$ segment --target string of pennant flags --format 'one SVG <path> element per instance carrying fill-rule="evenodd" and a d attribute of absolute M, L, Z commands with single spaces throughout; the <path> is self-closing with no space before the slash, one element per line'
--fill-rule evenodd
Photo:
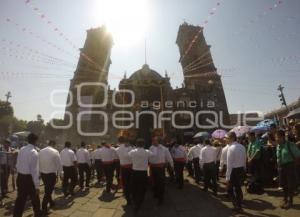
<path fill-rule="evenodd" d="M 74 68 L 74 67 L 67 65 L 62 64 L 55 61 L 56 60 L 44 58 L 33 53 L 27 52 L 21 52 L 20 50 L 16 50 L 9 47 L 2 46 L 0 49 L 0 50 L 5 52 L 1 53 L 8 56 L 8 57 L 12 57 L 20 60 L 27 61 L 31 61 L 35 62 L 48 64 L 53 65 L 55 65 L 63 67 Z"/>
<path fill-rule="evenodd" d="M 55 62 L 59 64 L 71 66 L 75 66 L 75 64 L 68 61 L 64 60 L 60 58 L 54 57 L 37 50 L 29 47 L 25 45 L 21 45 L 20 43 L 13 42 L 13 41 L 2 38 L 1 41 L 6 46 L 10 48 L 13 47 L 21 52 L 32 54 L 40 57 L 43 58 L 47 59 L 53 62 Z"/>
<path fill-rule="evenodd" d="M 46 23 L 49 27 L 55 33 L 71 46 L 72 48 L 76 50 L 78 49 L 76 45 L 67 37 L 65 33 L 52 22 L 46 14 L 42 12 L 40 8 L 35 5 L 31 0 L 25 0 L 25 5 L 29 7 L 40 19 L 41 20 Z"/>
<path fill-rule="evenodd" d="M 77 59 L 78 59 L 78 57 L 70 52 L 67 51 L 61 48 L 55 44 L 46 40 L 42 37 L 31 30 L 29 28 L 23 27 L 19 24 L 11 19 L 12 18 L 8 18 L 7 17 L 6 22 L 10 23 L 16 27 L 22 32 L 25 32 L 39 40 L 49 46 L 61 52 Z M 93 68 L 94 66 L 96 70 L 102 70 L 102 67 L 93 60 L 88 55 L 83 52 L 80 52 L 80 56 L 82 56 L 84 60 L 86 60 L 88 64 L 93 65 Z M 79 51 L 79 49 L 75 49 L 78 51 Z"/>
<path fill-rule="evenodd" d="M 25 0 L 25 5 L 26 5 L 43 21 L 44 21 L 49 28 L 51 30 L 57 34 L 57 35 L 63 39 L 63 41 L 70 45 L 76 52 L 80 51 L 80 56 L 81 56 L 91 64 L 93 64 L 96 70 L 102 70 L 102 67 L 91 58 L 85 53 L 78 48 L 66 35 L 62 30 L 56 26 L 52 20 L 50 20 L 49 16 L 44 13 L 41 9 L 34 4 L 32 0 Z"/>
<path fill-rule="evenodd" d="M 258 15 L 253 17 L 244 25 L 239 28 L 240 29 L 233 33 L 236 34 L 238 34 L 242 32 L 243 31 L 247 30 L 249 27 L 250 26 L 258 22 L 266 16 L 267 14 L 272 12 L 284 3 L 284 1 L 282 0 L 276 0 L 275 3 L 273 3 L 264 8 L 263 12 L 259 14 Z"/>
<path fill-rule="evenodd" d="M 203 66 L 204 65 L 213 63 L 213 61 L 211 57 L 209 56 L 205 56 L 207 57 L 201 58 L 201 61 L 191 67 L 187 68 L 183 68 L 183 72 L 193 71 L 198 68 Z"/>
<path fill-rule="evenodd" d="M 183 72 L 187 72 L 195 70 L 200 69 L 206 65 L 207 65 L 213 62 L 212 61 L 204 64 L 204 62 L 208 60 L 207 59 L 206 52 L 204 52 L 201 56 L 194 60 L 185 67 L 183 68 Z M 289 56 L 285 56 L 271 59 L 270 62 L 275 63 L 272 65 L 282 65 L 286 63 L 290 63 L 299 64 L 300 60 L 299 56 L 295 55 L 291 55 Z M 283 2 L 284 1 L 277 1 L 272 5 L 270 6 L 260 15 L 257 17 L 261 18 L 266 15 L 267 15 L 267 13 L 272 11 L 280 6 Z M 293 37 L 295 37 L 300 33 L 296 32 L 291 32 L 293 33 L 288 33 L 282 36 L 278 36 L 274 39 L 276 40 L 287 39 Z M 284 23 L 295 19 L 295 17 L 289 15 L 287 19 L 282 21 L 281 23 Z M 259 20 L 258 18 L 254 19 L 251 19 L 248 23 L 247 25 L 253 24 Z M 272 29 L 276 28 L 272 24 L 271 29 Z M 297 72 L 300 70 L 296 70 Z"/>
<path fill-rule="evenodd" d="M 203 54 L 202 54 L 197 58 L 184 67 L 183 70 L 187 70 L 201 63 L 202 63 L 203 59 L 208 57 L 208 55 L 210 52 L 210 50 L 206 50 L 208 51 L 203 52 Z"/>
<path fill-rule="evenodd" d="M 30 28 L 22 27 L 21 25 L 9 18 L 6 19 L 7 22 L 12 24 L 18 28 L 22 32 L 26 32 L 30 35 L 38 39 L 49 46 L 50 46 L 66 54 L 70 54 L 68 55 L 71 56 L 77 59 L 78 59 L 78 57 L 69 52 L 66 51 L 61 48 L 53 43 L 48 41 L 44 39 L 40 36 L 29 29 Z M 80 56 L 85 60 L 87 61 L 86 63 L 93 67 L 95 70 L 99 70 L 103 71 L 102 67 L 98 64 L 91 58 L 86 54 L 84 52 L 80 52 Z M 75 49 L 78 51 L 79 51 L 79 49 Z M 114 75 L 112 76 L 116 76 L 118 75 Z"/>
<path fill-rule="evenodd" d="M 53 43 L 45 39 L 41 36 L 30 29 L 30 28 L 22 26 L 21 25 L 10 18 L 6 18 L 5 22 L 9 23 L 18 28 L 18 30 L 24 33 L 26 33 L 42 42 L 48 46 L 57 50 L 62 53 L 75 58 L 77 59 L 78 57 L 70 52 L 65 50 Z"/>
<path fill-rule="evenodd" d="M 195 43 L 198 39 L 203 30 L 207 25 L 209 22 L 210 18 L 214 16 L 216 14 L 217 10 L 221 5 L 221 3 L 225 0 L 218 0 L 215 5 L 210 11 L 207 17 L 203 22 L 201 25 L 202 27 L 196 34 L 190 42 L 185 51 L 181 57 L 179 61 L 179 62 L 183 62 L 182 61 L 190 51 Z"/>

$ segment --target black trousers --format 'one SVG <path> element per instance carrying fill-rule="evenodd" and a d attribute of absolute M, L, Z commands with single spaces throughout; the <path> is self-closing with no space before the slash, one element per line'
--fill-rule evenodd
<path fill-rule="evenodd" d="M 185 164 L 184 162 L 178 162 L 178 161 L 176 162 L 175 160 L 174 164 L 174 168 L 175 172 L 176 180 L 177 183 L 179 188 L 183 188 L 184 183 L 184 179 L 183 172 Z"/>
<path fill-rule="evenodd" d="M 9 180 L 10 169 L 8 165 L 6 164 L 0 164 L 1 168 L 0 168 L 2 171 L 1 175 L 0 179 L 1 177 L 0 183 L 1 181 L 1 191 L 2 195 L 5 195 L 7 193 L 8 189 L 8 178 Z"/>
<path fill-rule="evenodd" d="M 78 164 L 79 176 L 79 184 L 80 188 L 83 188 L 84 184 L 84 179 L 85 181 L 85 186 L 88 187 L 89 187 L 90 180 L 91 174 L 90 165 L 89 167 L 88 163 L 80 163 Z"/>
<path fill-rule="evenodd" d="M 257 160 L 253 159 L 249 165 L 249 173 L 254 177 L 255 181 L 255 182 L 260 183 L 262 183 L 262 162 L 259 160 Z"/>
<path fill-rule="evenodd" d="M 124 195 L 127 201 L 130 202 L 131 200 L 131 192 L 132 194 L 131 187 L 131 183 L 132 169 L 130 168 L 122 168 L 121 166 L 121 176 L 123 188 Z"/>
<path fill-rule="evenodd" d="M 170 182 L 173 182 L 175 177 L 174 171 L 173 170 L 170 164 L 168 164 L 167 167 L 167 171 L 169 176 Z"/>
<path fill-rule="evenodd" d="M 114 166 L 113 162 L 112 164 L 103 164 L 104 176 L 105 174 L 106 180 L 106 191 L 109 192 L 111 191 L 111 189 L 113 181 Z"/>
<path fill-rule="evenodd" d="M 163 202 L 164 197 L 165 185 L 165 168 L 163 167 L 151 167 L 151 173 L 153 181 L 153 186 L 154 196 L 160 201 L 158 202 Z"/>
<path fill-rule="evenodd" d="M 43 181 L 44 185 L 44 195 L 42 203 L 42 209 L 45 210 L 47 209 L 47 205 L 50 204 L 50 205 L 53 204 L 52 195 L 52 193 L 54 189 L 56 182 L 56 178 L 57 178 L 55 173 L 51 173 L 45 174 L 46 173 L 41 173 L 41 177 Z"/>
<path fill-rule="evenodd" d="M 22 216 L 27 198 L 29 196 L 33 207 L 34 215 L 36 217 L 40 216 L 41 215 L 40 208 L 40 201 L 39 197 L 36 192 L 32 177 L 31 175 L 26 175 L 18 173 L 17 180 L 16 179 L 17 185 L 17 197 L 15 203 L 13 215 L 15 217 L 22 217 Z"/>
<path fill-rule="evenodd" d="M 75 166 L 68 166 L 70 167 L 63 166 L 63 169 L 64 173 L 62 186 L 63 188 L 63 193 L 65 194 L 69 193 L 73 194 L 73 192 L 77 182 L 77 174 Z M 70 183 L 69 181 L 70 179 Z"/>
<path fill-rule="evenodd" d="M 146 192 L 147 188 L 148 179 L 147 175 L 147 171 L 139 171 L 133 170 L 132 173 L 131 182 L 132 190 L 132 194 L 133 200 L 135 207 L 136 210 L 139 210 L 145 197 Z"/>
<path fill-rule="evenodd" d="M 120 161 L 115 161 L 114 164 L 115 176 L 117 180 L 118 184 L 120 181 Z"/>
<path fill-rule="evenodd" d="M 204 181 L 204 189 L 207 190 L 208 188 L 212 188 L 212 189 L 216 194 L 217 190 L 217 176 L 216 165 L 213 161 L 212 163 L 206 163 L 203 165 Z"/>
<path fill-rule="evenodd" d="M 101 181 L 103 174 L 103 168 L 102 161 L 99 159 L 100 160 L 96 159 L 95 162 L 95 168 L 97 175 L 97 179 L 100 184 L 100 180 Z"/>
<path fill-rule="evenodd" d="M 296 190 L 297 183 L 296 166 L 294 162 L 292 162 L 280 166 L 278 172 L 279 172 L 280 182 L 282 183 L 280 183 L 283 189 L 284 193 L 284 200 L 287 201 L 288 199 L 292 202 L 294 194 L 295 188 Z"/>
<path fill-rule="evenodd" d="M 244 167 L 241 167 L 237 168 L 233 168 L 231 173 L 228 191 L 229 195 L 232 199 L 232 200 L 234 207 L 241 208 L 241 206 L 243 198 L 243 193 L 241 188 L 245 179 L 245 171 Z"/>
<path fill-rule="evenodd" d="M 188 164 L 187 162 L 186 166 L 189 176 L 194 176 L 194 172 L 193 168 L 192 161 L 188 161 Z"/>
<path fill-rule="evenodd" d="M 201 171 L 199 162 L 199 158 L 194 158 L 193 161 L 194 172 L 194 176 L 195 180 L 197 183 L 200 182 Z"/>
<path fill-rule="evenodd" d="M 217 161 L 215 165 L 216 165 L 216 177 L 218 181 L 219 179 L 219 173 L 220 173 L 219 169 L 220 165 L 220 161 Z"/>

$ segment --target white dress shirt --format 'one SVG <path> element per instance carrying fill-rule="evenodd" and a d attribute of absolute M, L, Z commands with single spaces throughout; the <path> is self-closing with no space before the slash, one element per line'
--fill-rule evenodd
<path fill-rule="evenodd" d="M 168 163 L 172 166 L 170 167 L 174 167 L 174 165 L 173 160 L 169 151 L 167 148 L 160 144 L 158 146 L 152 145 L 149 150 L 153 153 L 153 157 L 152 155 L 150 159 L 150 164 L 156 165 L 160 165 Z"/>
<path fill-rule="evenodd" d="M 227 163 L 226 180 L 229 182 L 232 170 L 232 169 L 242 167 L 246 168 L 246 158 L 247 160 L 246 150 L 244 146 L 236 142 L 233 142 L 228 149 L 227 156 Z"/>
<path fill-rule="evenodd" d="M 40 188 L 39 187 L 39 168 L 38 153 L 34 145 L 30 144 L 27 145 L 23 147 L 22 147 L 18 154 L 16 168 L 17 168 L 17 172 L 24 175 L 31 175 L 36 189 Z"/>
<path fill-rule="evenodd" d="M 172 155 L 174 161 L 179 162 L 186 162 L 187 160 L 187 153 L 185 148 L 181 145 L 177 146 L 172 147 L 171 151 L 171 155 Z"/>
<path fill-rule="evenodd" d="M 131 158 L 129 157 L 128 153 L 132 150 L 134 149 L 130 146 L 128 145 L 122 144 L 117 148 L 116 149 L 116 153 L 118 157 L 118 158 L 120 161 L 120 165 L 123 166 L 127 166 L 132 164 Z"/>
<path fill-rule="evenodd" d="M 82 147 L 78 149 L 76 153 L 77 161 L 78 163 L 82 164 L 87 163 L 89 166 L 91 163 L 90 154 L 88 150 L 85 148 Z"/>
<path fill-rule="evenodd" d="M 41 173 L 49 174 L 50 173 L 56 173 L 61 171 L 61 161 L 59 152 L 57 150 L 50 146 L 48 146 L 40 151 L 39 154 L 39 168 Z"/>
<path fill-rule="evenodd" d="M 216 162 L 217 159 L 215 158 L 217 157 L 216 148 L 210 145 L 208 145 L 204 146 L 201 150 L 200 155 L 199 161 L 200 159 L 200 165 L 203 166 L 203 164 Z"/>
<path fill-rule="evenodd" d="M 226 146 L 222 148 L 221 156 L 220 161 L 220 166 L 219 168 L 220 170 L 223 169 L 224 165 L 227 165 L 227 153 L 229 145 L 227 144 Z"/>
<path fill-rule="evenodd" d="M 62 167 L 63 166 L 67 167 L 74 166 L 74 162 L 77 161 L 76 155 L 75 154 L 73 150 L 69 148 L 64 148 L 61 152 L 60 154 L 61 160 Z"/>
<path fill-rule="evenodd" d="M 103 163 L 104 164 L 108 164 L 113 163 L 116 158 L 116 152 L 114 148 L 110 147 L 107 147 L 105 146 L 101 148 L 99 152 L 99 155 Z"/>
<path fill-rule="evenodd" d="M 92 155 L 92 159 L 93 161 L 97 160 L 101 160 L 101 152 L 100 154 L 101 148 L 98 148 L 92 152 L 91 157 Z"/>
<path fill-rule="evenodd" d="M 132 150 L 128 154 L 131 159 L 132 163 L 132 169 L 138 171 L 147 171 L 148 169 L 149 160 L 152 155 L 154 155 L 148 150 L 143 149 L 145 148 L 136 148 Z"/>
<path fill-rule="evenodd" d="M 193 159 L 201 157 L 200 156 L 201 148 L 202 150 L 203 146 L 204 145 L 198 144 L 196 145 L 191 148 L 190 149 L 188 155 L 189 155 L 189 159 Z"/>

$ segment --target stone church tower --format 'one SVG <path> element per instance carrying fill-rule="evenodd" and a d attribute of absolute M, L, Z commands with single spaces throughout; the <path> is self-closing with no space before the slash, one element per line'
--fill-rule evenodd
<path fill-rule="evenodd" d="M 180 54 L 180 61 L 183 69 L 184 79 L 184 85 L 185 89 L 194 95 L 194 100 L 201 106 L 200 110 L 206 110 L 224 113 L 218 119 L 222 119 L 223 123 L 229 123 L 229 115 L 225 96 L 222 84 L 221 77 L 217 72 L 217 70 L 214 64 L 210 50 L 210 45 L 207 44 L 203 34 L 203 28 L 199 26 L 195 26 L 184 23 L 179 28 L 176 42 L 179 48 Z M 193 39 L 196 41 L 195 42 L 187 54 L 186 52 Z M 203 119 L 200 123 L 206 121 L 204 116 Z M 194 38 L 196 35 L 199 37 Z"/>
<path fill-rule="evenodd" d="M 103 27 L 87 30 L 87 35 L 84 47 L 80 49 L 80 56 L 76 70 L 73 78 L 70 82 L 70 86 L 69 90 L 73 97 L 68 96 L 66 111 L 65 118 L 65 122 L 69 124 L 70 118 L 72 118 L 73 124 L 66 134 L 68 139 L 74 142 L 87 141 L 92 142 L 92 135 L 86 137 L 86 138 L 78 133 L 78 126 L 79 122 L 83 132 L 99 132 L 100 126 L 103 126 L 103 117 L 98 115 L 89 114 L 78 117 L 78 113 L 81 111 L 91 111 L 93 112 L 107 109 L 104 107 L 98 107 L 88 108 L 79 104 L 79 100 L 83 104 L 99 104 L 103 102 L 105 92 L 109 90 L 104 88 L 99 85 L 89 85 L 88 82 L 100 82 L 106 85 L 107 81 L 108 73 L 111 62 L 110 55 L 113 42 L 111 34 L 107 30 L 105 26 L 101 26 Z M 78 86 L 83 85 L 80 92 Z M 67 114 L 68 112 L 74 117 L 72 117 Z"/>

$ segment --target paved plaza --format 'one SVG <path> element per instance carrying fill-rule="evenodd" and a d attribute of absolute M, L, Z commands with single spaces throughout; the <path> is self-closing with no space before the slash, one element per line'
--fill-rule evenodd
<path fill-rule="evenodd" d="M 163 206 L 158 207 L 155 200 L 153 199 L 151 190 L 149 187 L 140 215 L 142 217 L 226 217 L 231 216 L 280 217 L 295 217 L 300 215 L 300 200 L 299 196 L 295 197 L 295 205 L 293 209 L 285 210 L 278 208 L 281 201 L 280 194 L 277 189 L 266 189 L 266 193 L 262 195 L 253 195 L 246 193 L 244 195 L 244 214 L 235 214 L 231 211 L 232 205 L 228 199 L 224 196 L 224 186 L 222 180 L 220 183 L 220 195 L 214 196 L 201 190 L 202 186 L 196 185 L 192 179 L 187 178 L 185 184 L 185 188 L 182 190 L 177 189 L 175 185 L 171 183 L 167 183 L 165 202 Z M 125 206 L 126 202 L 122 195 L 122 190 L 118 190 L 116 194 L 109 194 L 103 193 L 103 187 L 97 186 L 92 186 L 89 191 L 80 192 L 78 188 L 74 196 L 65 198 L 59 189 L 56 189 L 54 196 L 56 205 L 50 212 L 49 217 L 87 217 L 92 216 L 107 217 L 128 217 L 133 216 L 133 212 L 132 207 Z M 4 205 L 0 209 L 0 216 L 12 216 L 12 211 L 16 192 L 11 192 L 4 200 Z M 23 216 L 33 216 L 29 201 Z M 43 195 L 43 188 L 41 185 L 41 199 Z"/>

